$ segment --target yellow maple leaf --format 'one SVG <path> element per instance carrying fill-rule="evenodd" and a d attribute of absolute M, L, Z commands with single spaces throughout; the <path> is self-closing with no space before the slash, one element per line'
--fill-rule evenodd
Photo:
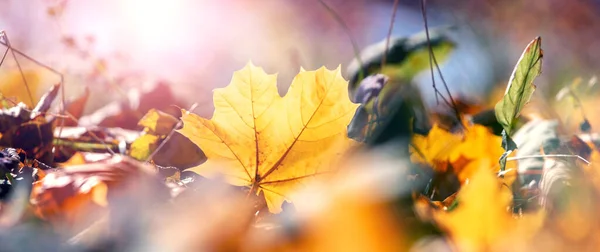
<path fill-rule="evenodd" d="M 213 117 L 209 120 L 182 110 L 184 126 L 179 132 L 200 147 L 206 154 L 207 162 L 190 170 L 207 177 L 214 177 L 220 174 L 231 184 L 251 187 L 251 192 L 263 192 L 270 211 L 276 213 L 281 211 L 281 205 L 284 200 L 291 201 L 289 193 L 297 187 L 316 175 L 325 174 L 334 168 L 333 162 L 355 143 L 347 137 L 346 129 L 358 105 L 351 103 L 348 97 L 347 82 L 342 78 L 339 67 L 334 72 L 323 67 L 315 71 L 301 71 L 294 79 L 285 97 L 281 97 L 278 93 L 276 83 L 276 75 L 268 75 L 262 69 L 249 63 L 242 70 L 235 72 L 230 84 L 224 88 L 216 89 L 213 95 L 215 110 Z"/>

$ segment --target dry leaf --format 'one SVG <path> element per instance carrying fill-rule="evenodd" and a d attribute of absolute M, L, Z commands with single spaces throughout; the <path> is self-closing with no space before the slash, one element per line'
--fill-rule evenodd
<path fill-rule="evenodd" d="M 246 67 L 235 73 L 230 84 L 226 87 L 214 91 L 215 114 L 210 120 L 182 111 L 184 126 L 179 132 L 190 139 L 204 151 L 208 159 L 205 163 L 191 169 L 201 175 L 211 177 L 223 174 L 229 183 L 240 186 L 250 186 L 253 192 L 264 193 L 270 211 L 276 213 L 281 211 L 281 205 L 284 200 L 290 200 L 288 193 L 307 179 L 329 171 L 334 167 L 331 162 L 351 147 L 354 142 L 347 138 L 346 129 L 357 107 L 348 98 L 347 83 L 342 77 L 339 69 L 332 71 L 322 68 L 315 71 L 301 71 L 294 79 L 285 97 L 279 97 L 276 84 L 276 75 L 268 75 L 260 68 L 249 63 Z"/>
<path fill-rule="evenodd" d="M 100 217 L 107 213 L 105 208 L 109 203 L 111 194 L 114 199 L 125 194 L 129 197 L 135 195 L 140 196 L 140 192 L 145 192 L 150 188 L 159 188 L 158 179 L 154 179 L 155 170 L 151 167 L 121 156 L 116 157 L 96 163 L 66 167 L 49 173 L 41 180 L 34 183 L 31 195 L 31 202 L 34 211 L 38 217 L 47 220 L 58 228 L 67 228 L 67 230 L 76 231 L 84 228 Z M 130 203 L 133 198 L 128 198 Z"/>

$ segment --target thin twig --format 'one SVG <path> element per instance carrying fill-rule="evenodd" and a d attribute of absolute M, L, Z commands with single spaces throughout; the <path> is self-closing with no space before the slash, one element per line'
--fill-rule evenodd
<path fill-rule="evenodd" d="M 7 47 L 4 53 L 1 62 L 0 60 L 0 65 L 1 67 L 8 53 L 9 49 L 8 47 Z"/>
<path fill-rule="evenodd" d="M 359 74 L 360 78 L 364 78 L 364 66 L 361 58 L 360 57 L 360 51 L 357 43 L 352 35 L 351 31 L 344 21 L 340 15 L 322 0 L 317 0 L 334 19 L 335 21 L 339 23 L 348 37 L 351 43 L 355 57 L 356 58 L 358 62 L 360 67 L 360 71 Z"/>
<path fill-rule="evenodd" d="M 58 75 L 62 76 L 62 73 L 43 63 L 37 60 L 21 51 L 13 47 L 11 47 L 11 50 L 15 53 L 31 61 L 37 65 L 50 71 Z M 0 45 L 5 45 L 3 46 L 9 47 L 7 43 L 4 41 L 0 40 Z M 0 31 L 0 35 L 4 33 Z"/>
<path fill-rule="evenodd" d="M 2 31 L 0 34 L 4 40 L 5 44 L 10 51 L 16 64 L 27 92 L 32 106 L 35 106 L 35 102 L 29 86 L 25 76 L 22 70 L 21 64 L 20 63 L 16 55 L 14 50 L 12 48 L 10 41 L 6 32 Z"/>
<path fill-rule="evenodd" d="M 564 154 L 547 154 L 545 155 L 531 155 L 516 157 L 511 157 L 507 158 L 507 161 L 513 161 L 525 159 L 536 158 L 558 157 L 567 158 L 576 158 L 581 160 L 587 164 L 588 165 L 590 165 L 592 163 L 590 162 L 584 158 L 578 155 Z"/>
<path fill-rule="evenodd" d="M 429 52 L 429 60 L 430 72 L 432 83 L 432 89 L 433 87 L 435 93 L 436 103 L 439 104 L 439 96 L 443 97 L 439 90 L 437 88 L 435 82 L 435 80 L 433 68 L 433 60 L 432 56 L 433 52 L 430 39 L 429 32 L 428 23 L 426 14 L 425 1 L 427 0 L 422 0 L 420 1 L 421 5 L 421 11 L 424 23 Z"/>
<path fill-rule="evenodd" d="M 179 127 L 182 125 L 183 121 L 182 116 L 182 119 L 181 117 L 175 126 L 174 126 L 166 137 L 161 143 L 148 157 L 145 162 L 147 163 L 157 154 L 160 149 L 166 145 L 166 144 L 171 138 Z M 191 107 L 185 112 L 189 113 L 195 109 L 198 105 L 199 104 L 195 103 L 191 105 Z"/>
<path fill-rule="evenodd" d="M 7 33 L 4 31 L 0 31 L 0 35 L 5 41 L 0 40 L 0 44 L 1 44 L 7 47 L 5 54 L 10 50 L 13 56 L 18 67 L 22 77 L 31 101 L 32 106 L 35 106 L 33 98 L 27 82 L 15 54 L 19 55 L 39 66 L 59 76 L 60 80 L 59 84 L 61 85 L 61 97 L 60 110 L 63 114 L 66 110 L 66 106 L 65 105 L 66 101 L 65 94 L 65 90 L 64 75 L 59 71 L 39 61 L 17 49 L 14 48 L 10 43 Z M 62 131 L 64 127 L 64 117 L 59 117 L 61 121 L 60 126 L 58 137 L 62 136 Z M 4 61 L 4 57 L 3 57 L 2 61 Z"/>
<path fill-rule="evenodd" d="M 460 112 L 452 95 L 440 69 L 439 65 L 435 56 L 435 54 L 431 53 L 432 57 L 438 73 L 446 91 L 451 104 L 451 108 L 452 108 L 455 114 L 455 115 L 459 121 L 461 126 L 464 128 L 464 126 L 462 123 Z"/>
<path fill-rule="evenodd" d="M 429 31 L 426 9 L 426 0 L 421 0 L 421 10 L 424 23 L 429 52 L 430 69 L 432 82 L 432 86 L 435 92 L 436 97 L 436 101 L 439 105 L 438 95 L 443 99 L 446 104 L 452 108 L 462 128 L 466 127 L 462 123 L 460 113 L 452 96 L 448 86 L 444 78 L 432 48 Z M 445 98 L 437 88 L 435 81 L 434 73 L 433 68 L 434 64 L 446 91 L 449 97 L 450 102 Z"/>
<path fill-rule="evenodd" d="M 387 56 L 389 49 L 389 45 L 393 29 L 395 18 L 397 11 L 399 0 L 394 0 L 393 9 L 391 18 L 388 31 L 386 38 L 385 49 L 383 56 L 382 55 L 381 68 L 383 69 L 386 63 Z"/>

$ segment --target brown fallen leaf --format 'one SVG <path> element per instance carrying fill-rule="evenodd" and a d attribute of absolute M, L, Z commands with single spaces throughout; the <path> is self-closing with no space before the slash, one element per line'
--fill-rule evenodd
<path fill-rule="evenodd" d="M 155 176 L 156 170 L 152 167 L 123 156 L 115 156 L 109 159 L 94 163 L 66 167 L 47 173 L 43 179 L 34 183 L 31 195 L 31 202 L 34 211 L 37 216 L 48 221 L 57 228 L 68 233 L 79 232 L 99 218 L 108 214 L 108 208 L 113 201 L 122 204 L 124 199 L 131 204 L 144 197 L 139 192 L 154 192 L 152 196 L 160 198 L 160 191 L 167 196 L 168 192 L 162 183 Z"/>

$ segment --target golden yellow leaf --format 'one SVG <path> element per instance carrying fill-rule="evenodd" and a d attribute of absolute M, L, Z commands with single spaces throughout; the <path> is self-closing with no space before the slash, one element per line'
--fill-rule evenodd
<path fill-rule="evenodd" d="M 346 129 L 358 105 L 349 101 L 346 81 L 342 78 L 339 68 L 334 71 L 327 70 L 323 67 L 315 71 L 301 71 L 294 79 L 285 97 L 279 97 L 276 84 L 276 75 L 268 75 L 262 69 L 249 63 L 242 70 L 235 72 L 230 84 L 224 88 L 216 89 L 213 95 L 215 110 L 213 117 L 209 120 L 185 111 L 181 112 L 184 126 L 179 132 L 187 137 L 204 151 L 207 157 L 207 162 L 190 170 L 207 177 L 214 177 L 221 174 L 229 183 L 240 186 L 250 186 L 252 191 L 258 193 L 263 192 L 270 211 L 276 213 L 281 211 L 281 205 L 284 200 L 292 201 L 288 195 L 290 191 L 316 175 L 327 173 L 333 168 L 332 162 L 353 145 L 353 141 L 347 138 Z"/>

